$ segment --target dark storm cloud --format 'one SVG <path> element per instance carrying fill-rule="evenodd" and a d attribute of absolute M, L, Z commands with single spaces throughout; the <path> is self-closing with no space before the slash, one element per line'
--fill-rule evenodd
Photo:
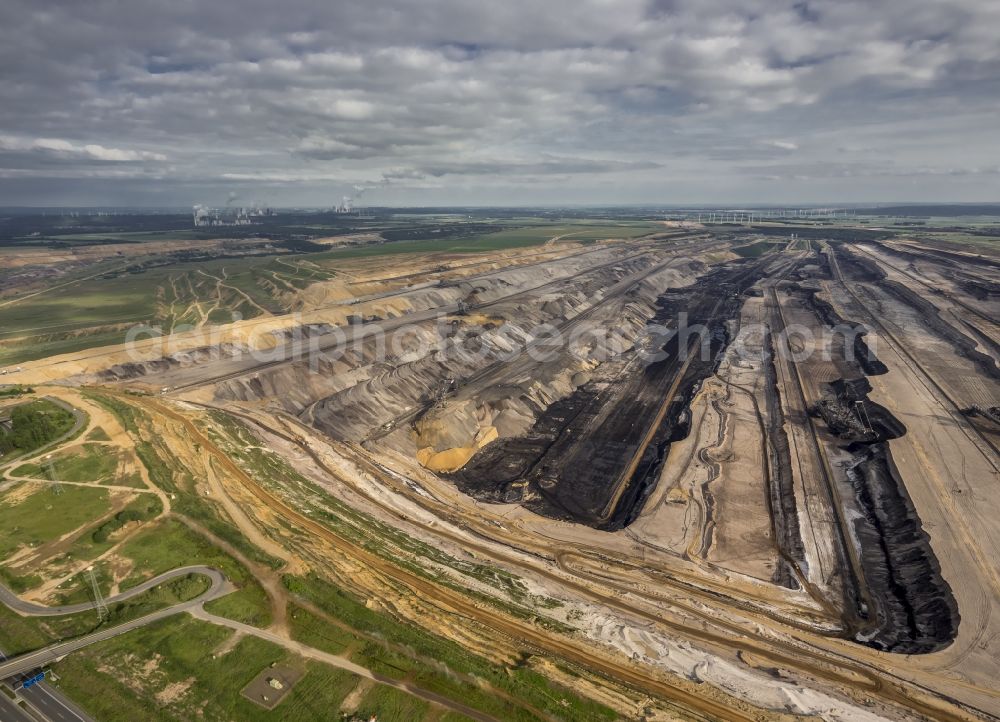
<path fill-rule="evenodd" d="M 91 196 L 70 190 L 87 180 L 106 193 L 105 204 L 140 193 L 168 203 L 221 202 L 234 185 L 259 186 L 281 202 L 322 203 L 358 184 L 378 189 L 371 202 L 590 202 L 823 199 L 848 190 L 858 199 L 996 197 L 1000 148 L 994 128 L 1000 97 L 1000 4 L 989 0 L 812 0 L 803 3 L 772 0 L 613 0 L 483 3 L 454 0 L 347 2 L 175 1 L 7 2 L 0 8 L 0 174 L 7 203 L 38 202 L 39 188 L 50 187 L 53 204 Z M 537 189 L 558 176 L 558 188 Z M 977 186 L 956 182 L 975 175 Z"/>

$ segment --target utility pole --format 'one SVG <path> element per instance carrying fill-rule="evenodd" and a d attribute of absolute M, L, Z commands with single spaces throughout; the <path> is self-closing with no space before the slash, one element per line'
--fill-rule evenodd
<path fill-rule="evenodd" d="M 111 615 L 99 587 L 94 570 L 93 565 L 87 568 L 87 574 L 91 585 L 95 601 L 95 608 L 98 612 L 99 622 L 102 622 Z"/>
<path fill-rule="evenodd" d="M 45 470 L 46 468 L 46 474 L 50 482 L 52 482 L 51 486 L 51 490 L 56 496 L 60 495 L 65 491 L 56 477 L 53 460 L 52 462 L 50 458 L 46 463 Z"/>

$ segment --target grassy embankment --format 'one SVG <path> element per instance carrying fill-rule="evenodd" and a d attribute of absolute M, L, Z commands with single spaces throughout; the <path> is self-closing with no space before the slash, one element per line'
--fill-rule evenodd
<path fill-rule="evenodd" d="M 611 710 L 582 698 L 550 682 L 531 667 L 529 655 L 519 665 L 509 667 L 484 658 L 464 647 L 385 613 L 371 609 L 349 592 L 315 575 L 307 578 L 284 576 L 285 586 L 299 599 L 316 607 L 324 613 L 318 616 L 301 605 L 293 605 L 290 616 L 293 637 L 334 654 L 348 654 L 352 660 L 386 676 L 416 680 L 421 687 L 459 700 L 503 719 L 532 720 L 538 717 L 528 709 L 541 710 L 555 719 L 580 720 L 615 719 Z M 273 491 L 295 498 L 295 505 L 345 538 L 411 572 L 463 592 L 469 598 L 557 632 L 571 632 L 571 628 L 546 616 L 545 612 L 562 605 L 556 600 L 531 594 L 517 577 L 494 566 L 455 558 L 347 506 L 302 477 L 278 455 L 263 448 L 238 421 L 219 413 L 213 413 L 214 441 L 228 452 L 258 481 Z M 439 573 L 442 567 L 451 568 L 456 576 Z M 569 677 L 579 673 L 564 667 Z"/>
<path fill-rule="evenodd" d="M 230 631 L 187 618 L 174 618 L 81 651 L 56 665 L 61 687 L 100 719 L 190 719 L 194 709 L 205 719 L 265 719 L 265 712 L 238 695 L 240 690 L 262 669 L 274 662 L 302 668 L 306 674 L 281 706 L 282 713 L 301 720 L 324 720 L 360 682 L 352 675 L 306 660 L 259 639 L 246 638 L 232 646 Z M 594 720 L 614 719 L 613 713 L 549 682 L 527 664 L 506 668 L 382 612 L 367 609 L 363 603 L 320 577 L 285 577 L 285 584 L 300 602 L 289 609 L 293 635 L 305 643 L 340 654 L 392 677 L 402 678 L 508 720 L 538 720 L 532 709 L 544 709 L 553 719 Z M 178 521 L 168 519 L 127 539 L 114 553 L 132 565 L 122 589 L 178 565 L 204 563 L 221 568 L 244 589 L 209 605 L 210 611 L 260 625 L 269 624 L 267 600 L 236 561 Z M 208 501 L 196 495 L 184 473 L 152 434 L 146 416 L 119 399 L 92 393 L 141 441 L 139 454 L 155 482 L 173 495 L 174 508 L 228 536 L 238 535 Z M 460 715 L 446 714 L 407 694 L 377 684 L 363 691 L 355 709 L 366 718 L 376 713 L 380 720 L 460 720 Z M 34 648 L 52 639 L 90 630 L 95 623 L 80 616 L 60 622 L 27 620 L 4 624 L 0 643 L 18 651 Z M 144 598 L 142 611 L 200 593 L 200 588 L 186 588 Z M 475 573 L 516 594 L 525 594 L 513 578 L 495 575 L 484 566 Z M 269 460 L 260 472 L 286 477 L 289 471 Z M 138 602 L 115 612 L 115 622 L 139 613 Z M 301 604 L 319 604 L 322 616 L 311 614 Z M 266 554 L 250 549 L 257 560 L 268 561 Z"/>

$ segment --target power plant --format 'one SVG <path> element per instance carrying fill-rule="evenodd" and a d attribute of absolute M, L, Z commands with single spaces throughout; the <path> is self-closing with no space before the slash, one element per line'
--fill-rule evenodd
<path fill-rule="evenodd" d="M 250 207 L 239 207 L 211 208 L 197 203 L 192 209 L 193 223 L 195 227 L 232 226 L 241 226 L 253 224 L 257 218 L 274 215 L 274 211 L 270 208 Z"/>
<path fill-rule="evenodd" d="M 385 186 L 388 182 L 385 178 L 378 182 L 369 182 L 353 185 L 354 196 L 344 195 L 341 199 L 340 203 L 334 209 L 336 213 L 343 214 L 348 214 L 357 212 L 361 215 L 365 215 L 363 209 L 355 206 L 355 201 L 361 198 L 365 193 Z"/>

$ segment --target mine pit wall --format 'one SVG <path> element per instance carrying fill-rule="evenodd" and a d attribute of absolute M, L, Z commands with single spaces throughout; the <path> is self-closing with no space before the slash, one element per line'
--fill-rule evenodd
<path fill-rule="evenodd" d="M 568 258 L 556 258 L 535 264 L 517 265 L 477 277 L 461 278 L 446 283 L 422 285 L 408 291 L 349 304 L 340 299 L 331 307 L 306 311 L 307 324 L 265 333 L 257 340 L 269 348 L 294 340 L 306 340 L 327 335 L 334 326 L 348 327 L 352 316 L 381 319 L 397 318 L 410 313 L 431 310 L 474 297 L 479 302 L 491 302 L 515 292 L 545 283 L 589 273 L 602 265 L 632 263 L 651 252 L 647 249 L 624 252 L 621 248 L 608 248 Z M 198 367 L 203 367 L 206 378 L 211 379 L 211 363 L 251 349 L 247 337 L 253 337 L 254 321 L 249 320 L 239 342 L 227 342 L 213 346 L 192 347 L 171 355 L 116 365 L 81 381 L 117 382 L 156 376 L 161 373 L 186 370 L 185 381 L 198 377 Z M 219 384 L 216 396 L 218 400 L 258 400 L 272 389 L 289 388 L 280 379 L 264 380 L 259 384 L 249 375 Z M 307 387 L 316 386 L 317 392 L 310 401 L 296 402 L 301 407 L 322 398 L 324 385 L 309 383 Z"/>
<path fill-rule="evenodd" d="M 146 361 L 139 361 L 116 364 L 94 374 L 94 380 L 103 383 L 112 383 L 137 379 L 160 374 L 177 369 L 233 358 L 249 351 L 249 347 L 244 344 L 223 343 L 215 346 L 205 346 L 175 353 Z M 89 381 L 85 377 L 76 381 Z"/>
<path fill-rule="evenodd" d="M 668 291 L 660 297 L 653 323 L 673 326 L 679 311 L 689 312 L 689 325 L 704 323 L 711 338 L 707 359 L 695 350 L 695 358 L 684 370 L 675 395 L 656 428 L 633 473 L 623 480 L 621 476 L 640 449 L 640 439 L 645 435 L 682 367 L 676 335 L 667 342 L 666 357 L 643 368 L 628 367 L 632 358 L 622 359 L 614 369 L 606 368 L 590 382 L 544 409 L 529 433 L 519 438 L 498 440 L 475 456 L 469 464 L 449 477 L 465 492 L 482 500 L 508 503 L 518 501 L 541 515 L 578 522 L 602 529 L 619 529 L 631 522 L 637 515 L 663 463 L 670 443 L 687 435 L 689 403 L 702 380 L 714 371 L 730 338 L 725 328 L 736 318 L 742 303 L 738 296 L 761 276 L 766 261 L 745 261 L 712 271 L 683 291 Z"/>
<path fill-rule="evenodd" d="M 867 276 L 898 299 L 902 303 L 915 309 L 926 322 L 932 331 L 954 347 L 958 353 L 972 361 L 980 372 L 991 378 L 1000 379 L 1000 369 L 994 359 L 978 350 L 975 339 L 971 338 L 943 319 L 937 306 L 919 295 L 912 289 L 898 282 L 888 279 L 885 273 L 876 262 L 868 258 L 860 257 L 852 253 L 851 257 L 854 263 L 865 269 Z M 836 249 L 839 259 L 845 255 L 844 249 Z"/>
<path fill-rule="evenodd" d="M 392 372 L 392 368 L 378 362 L 380 342 L 372 335 L 334 353 L 319 354 L 314 360 L 297 362 L 222 382 L 216 386 L 215 399 L 220 400 L 254 401 L 266 399 L 279 403 L 287 413 L 300 414 L 319 400 L 331 397 L 359 384 L 368 382 L 382 374 Z M 411 325 L 407 331 L 407 340 L 418 341 L 432 352 L 440 349 L 445 334 L 437 329 L 434 321 Z M 394 337 L 390 334 L 390 342 Z"/>
<path fill-rule="evenodd" d="M 982 259 L 970 258 L 959 261 L 933 253 L 919 251 L 914 248 L 902 247 L 886 243 L 876 244 L 879 251 L 908 264 L 912 267 L 919 263 L 932 267 L 939 277 L 947 278 L 966 294 L 978 301 L 990 301 L 1000 298 L 1000 283 L 979 277 L 967 270 L 969 265 L 976 265 L 976 261 Z M 988 268 L 992 270 L 990 264 L 984 264 Z"/>
<path fill-rule="evenodd" d="M 932 256 L 945 263 L 952 264 L 958 262 L 964 264 L 979 265 L 994 269 L 1000 269 L 1000 260 L 980 255 L 976 255 L 969 253 L 965 253 L 938 248 L 932 248 L 923 246 L 914 251 L 928 256 Z M 893 244 L 892 248 L 900 248 L 902 244 L 896 243 Z"/>
<path fill-rule="evenodd" d="M 982 301 L 990 301 L 1000 298 L 1000 283 L 962 275 L 957 277 L 955 281 L 964 291 L 977 300 Z"/>
<path fill-rule="evenodd" d="M 769 329 L 765 334 L 763 367 L 764 371 L 766 421 L 767 425 L 768 483 L 772 524 L 781 562 L 775 569 L 774 582 L 791 589 L 799 587 L 793 567 L 804 571 L 807 565 L 796 500 L 789 442 L 785 428 L 785 420 L 774 357 L 775 353 L 773 334 Z"/>
<path fill-rule="evenodd" d="M 954 346 L 957 351 L 974 363 L 977 369 L 987 377 L 1000 379 L 1000 370 L 993 358 L 979 351 L 975 340 L 958 330 L 952 325 L 943 320 L 937 307 L 917 294 L 911 289 L 895 281 L 885 280 L 880 284 L 902 302 L 918 310 L 932 331 Z"/>
<path fill-rule="evenodd" d="M 655 302 L 664 287 L 682 287 L 691 282 L 698 266 L 689 262 L 682 262 L 643 278 L 636 286 L 623 295 L 604 299 L 562 322 L 561 329 L 568 331 L 581 319 L 606 329 L 613 328 L 616 334 L 614 338 L 579 344 L 571 353 L 560 352 L 549 359 L 536 359 L 523 355 L 511 361 L 484 368 L 471 379 L 465 379 L 455 394 L 422 414 L 414 423 L 414 441 L 425 457 L 425 466 L 447 471 L 454 470 L 457 466 L 442 469 L 438 462 L 456 460 L 465 464 L 467 457 L 483 446 L 482 439 L 503 439 L 528 434 L 546 408 L 568 396 L 591 380 L 595 375 L 599 376 L 634 344 L 655 312 Z"/>
<path fill-rule="evenodd" d="M 374 339 L 368 339 L 361 343 L 320 356 L 316 363 L 296 362 L 221 382 L 215 387 L 216 400 L 257 401 L 265 398 L 277 401 L 290 413 L 301 413 L 314 404 L 359 383 L 367 382 L 387 369 L 375 364 Z M 563 278 L 591 274 L 603 264 L 614 263 L 629 267 L 646 262 L 645 253 L 637 253 L 623 259 L 619 253 L 610 250 L 594 253 L 586 258 L 558 259 L 530 266 L 520 266 L 488 274 L 482 278 L 462 279 L 443 287 L 425 288 L 407 296 L 405 302 L 397 298 L 393 304 L 404 304 L 409 311 L 426 310 L 474 297 L 479 302 L 488 303 L 542 284 L 556 282 Z M 436 331 L 433 322 L 420 323 L 416 332 L 429 352 L 439 351 L 446 343 L 429 343 L 434 333 L 440 338 L 448 333 Z M 337 313 L 380 311 L 386 316 L 400 316 L 399 312 L 375 305 L 345 306 L 346 311 Z"/>
<path fill-rule="evenodd" d="M 842 269 L 851 276 L 885 290 L 888 296 L 913 310 L 926 326 L 926 330 L 950 347 L 957 357 L 970 362 L 970 369 L 978 374 L 994 381 L 1000 380 L 1000 370 L 994 357 L 983 352 L 977 344 L 978 337 L 986 350 L 995 349 L 1000 353 L 1000 344 L 994 339 L 983 336 L 980 331 L 965 323 L 961 330 L 948 322 L 934 305 L 904 285 L 890 280 L 876 262 L 866 257 L 859 256 L 835 245 L 832 252 L 836 253 Z M 967 412 L 970 423 L 982 434 L 995 442 L 1000 436 L 1000 423 L 987 416 Z M 966 411 L 973 411 L 976 404 L 986 407 L 994 405 L 980 397 L 968 397 L 968 387 L 955 389 L 958 399 L 964 399 L 969 405 Z M 949 379 L 945 378 L 940 382 L 947 387 Z M 919 355 L 920 351 L 917 347 L 913 352 Z"/>
<path fill-rule="evenodd" d="M 891 372 L 865 347 L 866 354 L 853 360 L 843 355 L 847 341 L 832 344 L 832 351 L 842 353 L 836 364 L 846 371 L 844 379 L 828 384 L 826 402 L 813 410 L 833 437 L 842 440 L 841 450 L 851 456 L 845 471 L 853 493 L 852 536 L 861 561 L 867 595 L 856 593 L 855 598 L 869 598 L 875 609 L 858 608 L 858 616 L 868 620 L 867 629 L 854 637 L 857 641 L 884 651 L 911 654 L 932 652 L 948 645 L 957 635 L 959 612 L 950 587 L 941 575 L 940 566 L 903 482 L 892 461 L 889 441 L 906 433 L 905 426 L 886 409 L 867 398 L 871 388 L 865 377 L 867 373 Z M 826 326 L 855 325 L 838 316 L 829 303 L 816 297 L 816 291 L 806 291 L 805 297 Z"/>
<path fill-rule="evenodd" d="M 381 426 L 397 423 L 401 417 L 416 424 L 418 432 L 430 426 L 421 417 L 439 408 L 454 408 L 449 401 L 452 394 L 475 376 L 494 368 L 502 368 L 511 352 L 528 342 L 532 328 L 546 323 L 558 325 L 576 316 L 594 303 L 594 294 L 631 273 L 640 272 L 654 265 L 654 258 L 643 257 L 592 273 L 588 278 L 572 282 L 582 288 L 568 288 L 559 293 L 551 291 L 538 295 L 530 293 L 511 299 L 504 299 L 481 309 L 497 318 L 496 323 L 480 324 L 474 321 L 463 325 L 463 333 L 408 361 L 388 359 L 384 370 L 365 383 L 354 385 L 318 401 L 311 410 L 314 424 L 326 433 L 340 439 L 359 441 Z M 482 427 L 477 420 L 480 409 L 464 408 L 440 433 L 446 446 L 461 448 L 470 446 Z M 399 451 L 414 455 L 424 442 L 396 434 L 386 438 Z M 436 353 L 446 347 L 447 353 Z"/>

